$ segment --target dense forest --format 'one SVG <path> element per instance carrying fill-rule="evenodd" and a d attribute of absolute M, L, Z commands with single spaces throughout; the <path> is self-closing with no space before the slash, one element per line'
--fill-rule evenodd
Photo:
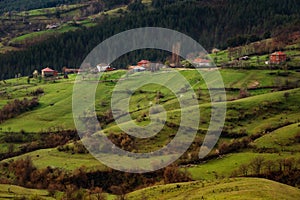
<path fill-rule="evenodd" d="M 17 72 L 23 75 L 28 75 L 32 73 L 34 69 L 40 69 L 46 66 L 51 67 L 60 71 L 63 66 L 74 68 L 79 67 L 86 55 L 98 44 L 105 39 L 117 33 L 133 28 L 151 26 L 164 27 L 180 31 L 190 36 L 199 42 L 202 46 L 208 50 L 212 49 L 213 47 L 222 48 L 244 44 L 262 38 L 284 34 L 287 30 L 292 31 L 300 28 L 300 1 L 290 0 L 281 1 L 273 0 L 255 0 L 251 1 L 243 0 L 218 0 L 210 1 L 204 0 L 196 1 L 192 0 L 186 1 L 155 0 L 151 3 L 155 9 L 131 9 L 133 11 L 119 17 L 112 18 L 106 15 L 99 25 L 88 29 L 84 27 L 79 31 L 66 33 L 57 37 L 53 37 L 44 42 L 33 45 L 24 50 L 17 52 L 11 52 L 0 56 L 1 79 L 5 79 L 10 77 L 14 77 Z M 146 58 L 146 54 L 139 55 L 135 52 L 130 55 L 125 57 L 114 67 L 121 68 L 134 63 L 139 59 Z M 157 60 L 159 58 L 152 55 L 151 58 Z M 140 1 L 134 1 L 133 4 L 140 4 Z M 131 6 L 132 8 L 136 8 L 137 5 Z"/>

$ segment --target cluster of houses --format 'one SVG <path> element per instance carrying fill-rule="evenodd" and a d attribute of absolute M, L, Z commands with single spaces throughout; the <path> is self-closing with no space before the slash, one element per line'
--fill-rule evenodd
<path fill-rule="evenodd" d="M 154 71 L 159 71 L 161 67 L 162 66 L 154 63 L 152 63 L 148 60 L 141 60 L 135 65 L 129 66 L 128 69 L 129 70 L 133 72 Z M 279 51 L 271 54 L 269 59 L 270 60 L 265 63 L 268 64 L 279 64 L 284 63 L 287 59 L 287 55 L 283 52 Z M 193 60 L 192 61 L 193 66 L 197 68 L 204 67 L 210 67 L 213 61 L 198 57 Z M 41 73 L 42 77 L 54 77 L 58 76 L 58 71 L 52 69 L 48 67 L 43 69 L 42 69 Z M 102 63 L 103 64 L 98 64 L 94 70 L 95 73 L 102 72 L 106 72 L 115 70 L 117 69 L 113 68 L 109 65 Z M 83 71 L 80 69 L 72 69 L 64 67 L 63 69 L 63 73 L 66 77 L 68 73 L 69 74 L 77 74 Z M 247 56 L 245 56 L 240 59 L 243 60 L 247 60 L 250 58 Z M 32 74 L 34 75 L 38 72 L 35 70 L 36 71 Z"/>
<path fill-rule="evenodd" d="M 54 70 L 48 67 L 41 70 L 41 76 L 44 77 L 57 77 L 58 75 L 59 74 L 57 70 Z M 96 69 L 91 72 L 97 73 L 100 72 L 106 72 L 116 70 L 116 69 L 109 66 L 110 65 L 103 64 L 99 64 Z M 64 67 L 62 70 L 62 72 L 66 78 L 68 74 L 78 74 L 84 71 L 82 69 L 70 68 Z M 34 77 L 38 75 L 39 74 L 37 70 L 36 69 L 33 73 L 33 75 Z"/>
<path fill-rule="evenodd" d="M 142 60 L 138 62 L 137 65 L 133 65 L 128 67 L 128 71 L 129 70 L 133 72 L 151 71 L 156 71 L 160 69 L 161 67 L 161 65 L 154 63 L 149 62 L 151 61 L 146 60 Z M 212 65 L 212 61 L 207 59 L 205 59 L 198 57 L 191 61 L 194 67 L 198 68 L 203 67 L 209 67 Z M 169 67 L 177 67 L 173 65 L 172 65 L 168 66 Z M 180 67 L 180 66 L 176 66 L 178 67 Z"/>

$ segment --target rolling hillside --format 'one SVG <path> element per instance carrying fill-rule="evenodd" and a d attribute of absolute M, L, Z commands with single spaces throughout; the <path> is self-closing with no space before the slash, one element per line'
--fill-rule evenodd
<path fill-rule="evenodd" d="M 262 193 L 255 188 L 252 181 L 257 182 L 267 188 L 281 188 L 285 186 L 276 183 L 253 179 L 232 179 L 226 181 L 229 177 L 252 176 L 266 176 L 270 173 L 280 173 L 271 178 L 294 186 L 298 185 L 296 173 L 299 168 L 300 153 L 299 148 L 299 122 L 300 118 L 299 109 L 300 90 L 295 83 L 300 79 L 300 74 L 294 71 L 262 70 L 250 70 L 224 69 L 220 70 L 227 92 L 227 113 L 225 126 L 217 145 L 204 162 L 200 162 L 198 156 L 199 148 L 206 132 L 210 115 L 210 108 L 209 97 L 206 85 L 198 76 L 196 70 L 188 70 L 178 70 L 181 74 L 187 78 L 195 91 L 201 91 L 200 101 L 201 123 L 195 141 L 187 152 L 177 161 L 180 171 L 188 172 L 193 180 L 198 180 L 195 186 L 188 186 L 191 190 L 197 188 L 190 192 L 191 198 L 222 198 L 225 194 L 232 198 L 258 198 L 272 199 L 273 190 Z M 1 155 L 10 155 L 0 162 L 4 169 L 0 174 L 0 180 L 13 181 L 14 177 L 5 166 L 29 158 L 37 170 L 53 169 L 66 174 L 74 174 L 82 169 L 86 173 L 111 173 L 109 169 L 85 151 L 78 151 L 79 146 L 76 138 L 69 139 L 60 145 L 44 149 L 43 138 L 50 134 L 61 135 L 60 131 L 75 130 L 72 114 L 72 94 L 75 75 L 70 75 L 69 79 L 47 80 L 31 79 L 29 83 L 25 78 L 7 80 L 0 83 L 1 100 L 1 109 L 14 99 L 33 98 L 36 91 L 43 91 L 37 96 L 39 105 L 32 110 L 28 110 L 16 116 L 1 123 L 0 136 L 1 143 L 0 148 Z M 178 111 L 178 102 L 174 99 L 174 95 L 166 88 L 155 85 L 146 85 L 132 94 L 130 110 L 133 122 L 142 126 L 150 122 L 148 115 L 149 109 L 149 102 L 157 98 L 157 91 L 160 91 L 160 101 L 167 111 L 167 125 L 153 138 L 141 140 L 134 140 L 133 151 L 146 152 L 158 149 L 165 145 L 171 140 L 176 129 L 180 122 L 180 115 Z M 104 132 L 118 143 L 118 137 L 123 135 L 123 131 L 106 117 L 109 116 L 110 102 L 112 90 L 115 86 L 114 81 L 126 78 L 124 70 L 119 70 L 104 74 L 97 88 L 96 109 L 98 117 L 108 121 L 103 124 Z M 160 186 L 155 189 L 147 189 L 128 194 L 127 199 L 138 199 L 140 195 L 145 195 L 150 198 L 163 190 L 162 198 L 168 199 L 185 190 L 184 184 L 175 190 L 167 188 L 172 186 Z M 156 72 L 155 76 L 164 80 L 171 76 L 170 69 Z M 298 190 L 290 188 L 291 196 L 283 195 L 287 199 L 292 199 L 293 195 L 297 195 Z M 254 164 L 256 160 L 261 160 L 262 164 L 257 172 Z M 248 91 L 247 96 L 241 96 L 241 88 Z M 289 179 L 285 179 L 279 176 L 283 173 L 288 173 Z M 133 78 L 143 74 L 137 73 L 126 77 Z M 107 188 L 105 192 L 120 194 Z M 24 152 L 25 147 L 30 147 Z M 199 187 L 203 188 L 199 192 Z"/>
<path fill-rule="evenodd" d="M 295 200 L 300 198 L 300 15 L 300 2 L 293 0 L 213 0 L 33 0 L 0 0 L 0 199 L 141 200 L 197 199 Z M 95 46 L 111 36 L 126 30 L 140 27 L 164 27 L 184 33 L 198 42 L 211 53 L 195 53 L 187 57 L 198 57 L 193 61 L 175 58 L 173 53 L 155 49 L 141 49 L 124 54 L 108 65 L 115 69 L 106 71 L 99 79 L 92 60 L 84 70 L 76 71 L 85 57 Z M 142 70 L 126 70 L 143 58 L 152 61 Z M 216 83 L 215 69 L 207 67 L 209 60 L 214 61 L 225 87 Z M 46 67 L 55 69 L 58 76 L 46 77 L 39 72 Z M 181 50 L 182 44 L 173 44 L 173 51 Z M 198 156 L 212 146 L 212 150 L 204 157 Z M 204 66 L 196 70 L 192 66 L 192 62 Z M 95 97 L 82 88 L 92 90 L 94 86 Z M 166 160 L 172 160 L 172 164 L 162 168 Z M 222 114 L 219 106 L 226 107 L 226 114 Z M 153 67 L 152 63 L 160 63 L 164 67 Z M 100 142 L 106 137 L 111 143 Z M 84 125 L 79 129 L 75 124 Z M 98 120 L 101 130 L 94 118 Z M 226 96 L 219 95 L 224 91 Z M 100 162 L 97 158 L 105 159 Z"/>
<path fill-rule="evenodd" d="M 268 180 L 252 178 L 243 178 L 239 179 L 231 179 L 216 181 L 208 182 L 206 181 L 200 182 L 182 183 L 158 186 L 156 186 L 136 191 L 126 195 L 125 200 L 137 200 L 141 199 L 154 200 L 158 197 L 162 200 L 167 200 L 172 199 L 176 200 L 187 199 L 191 200 L 202 199 L 208 200 L 215 199 L 227 199 L 231 200 L 235 199 L 252 200 L 269 200 L 278 199 L 293 200 L 298 198 L 300 194 L 300 190 L 295 188 L 291 187 Z"/>

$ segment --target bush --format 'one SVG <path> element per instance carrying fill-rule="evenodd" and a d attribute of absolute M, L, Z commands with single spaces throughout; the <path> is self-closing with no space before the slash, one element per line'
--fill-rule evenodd
<path fill-rule="evenodd" d="M 41 88 L 40 88 L 36 89 L 36 90 L 31 92 L 31 95 L 34 96 L 38 96 L 42 94 L 44 94 L 44 90 Z"/>
<path fill-rule="evenodd" d="M 173 183 L 184 182 L 191 181 L 190 175 L 185 171 L 185 172 L 179 170 L 178 166 L 174 165 L 172 165 L 165 168 L 163 176 L 164 176 L 164 183 L 166 184 Z"/>
<path fill-rule="evenodd" d="M 0 123 L 4 122 L 4 121 L 15 117 L 27 111 L 33 110 L 33 109 L 39 105 L 38 99 L 36 98 L 29 100 L 26 98 L 22 99 L 24 100 L 15 99 L 15 100 L 10 102 L 3 107 L 0 111 Z"/>

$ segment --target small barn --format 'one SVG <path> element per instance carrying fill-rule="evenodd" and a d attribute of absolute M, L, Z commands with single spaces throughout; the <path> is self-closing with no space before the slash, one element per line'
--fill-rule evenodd
<path fill-rule="evenodd" d="M 58 72 L 57 71 L 47 67 L 48 68 L 43 69 L 42 72 L 42 77 L 54 77 L 58 75 Z"/>
<path fill-rule="evenodd" d="M 286 54 L 280 51 L 278 52 L 274 52 L 274 53 L 270 55 L 270 63 L 273 64 L 279 64 L 285 62 L 287 58 Z"/>

